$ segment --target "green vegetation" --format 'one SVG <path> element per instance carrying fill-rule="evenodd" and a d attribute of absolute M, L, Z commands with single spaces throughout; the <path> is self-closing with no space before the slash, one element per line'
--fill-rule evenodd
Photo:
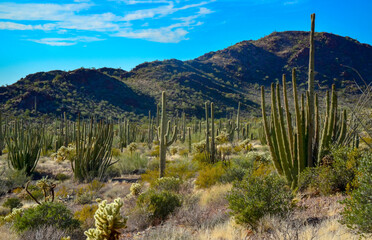
<path fill-rule="evenodd" d="M 47 202 L 38 206 L 24 210 L 23 213 L 15 217 L 13 224 L 14 229 L 18 232 L 23 232 L 30 229 L 35 229 L 45 225 L 49 226 L 53 226 L 58 229 L 73 230 L 80 227 L 79 221 L 73 218 L 73 214 L 71 212 L 64 204 L 60 203 Z"/>
<path fill-rule="evenodd" d="M 282 216 L 288 213 L 291 208 L 291 202 L 293 197 L 290 189 L 285 184 L 285 180 L 274 174 L 259 176 L 254 176 L 253 174 L 249 174 L 240 182 L 236 182 L 233 187 L 227 198 L 229 202 L 229 207 L 232 211 L 231 213 L 235 218 L 237 222 L 243 224 L 251 226 L 252 228 L 256 228 L 259 220 L 266 215 L 280 215 Z"/>
<path fill-rule="evenodd" d="M 372 206 L 371 202 L 372 194 L 372 152 L 364 152 L 361 157 L 358 169 L 358 176 L 356 184 L 358 188 L 352 192 L 349 197 L 343 201 L 345 207 L 342 213 L 343 218 L 341 222 L 345 224 L 350 228 L 355 230 L 360 233 L 372 233 L 372 220 L 370 216 L 372 215 Z"/>

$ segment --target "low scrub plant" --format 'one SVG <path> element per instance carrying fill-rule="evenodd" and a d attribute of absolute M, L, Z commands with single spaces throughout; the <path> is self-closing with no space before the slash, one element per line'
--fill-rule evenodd
<path fill-rule="evenodd" d="M 88 205 L 83 205 L 82 209 L 74 213 L 74 218 L 79 220 L 80 224 L 81 222 L 82 227 L 86 229 L 94 226 L 94 215 L 99 206 L 95 205 L 90 205 L 86 204 Z"/>
<path fill-rule="evenodd" d="M 247 174 L 243 181 L 239 181 L 235 182 L 232 189 L 229 193 L 227 197 L 229 204 L 229 208 L 237 223 L 249 226 L 253 229 L 255 229 L 259 220 L 264 216 L 268 214 L 273 215 L 285 215 L 291 208 L 292 193 L 290 189 L 286 184 L 284 179 L 275 174 L 271 174 L 259 176 L 256 176 L 252 174 Z"/>
<path fill-rule="evenodd" d="M 162 221 L 166 219 L 171 213 L 175 211 L 176 208 L 181 206 L 181 198 L 175 193 L 163 190 L 164 191 L 156 191 L 151 189 L 146 192 L 140 195 L 137 200 L 137 206 L 145 210 L 148 214 L 153 223 L 155 223 L 158 221 Z"/>
<path fill-rule="evenodd" d="M 299 181 L 299 189 L 303 191 L 306 190 L 313 193 L 319 193 L 322 195 L 329 195 L 338 192 L 343 192 L 353 187 L 358 165 L 361 157 L 361 150 L 344 147 L 332 149 L 331 154 L 326 156 L 322 160 L 321 165 L 314 168 L 307 168 L 300 174 Z"/>
<path fill-rule="evenodd" d="M 200 188 L 208 188 L 216 184 L 221 181 L 221 177 L 226 173 L 226 169 L 225 168 L 221 162 L 220 162 L 213 165 L 205 165 L 199 172 L 199 174 L 195 182 L 196 186 Z"/>
<path fill-rule="evenodd" d="M 159 178 L 154 182 L 153 187 L 155 189 L 159 191 L 163 191 L 178 192 L 180 189 L 181 185 L 181 181 L 179 178 L 171 177 L 161 177 L 163 178 Z"/>
<path fill-rule="evenodd" d="M 11 212 L 14 208 L 18 208 L 23 206 L 23 205 L 20 199 L 18 198 L 9 198 L 3 203 L 3 207 L 6 207 L 10 209 Z"/>
<path fill-rule="evenodd" d="M 67 230 L 72 230 L 81 226 L 78 220 L 73 218 L 73 214 L 65 205 L 61 203 L 51 202 L 46 202 L 42 204 L 35 207 L 29 208 L 25 210 L 14 218 L 13 226 L 16 231 L 20 233 L 31 229 L 35 229 L 45 225 L 49 226 L 53 226 L 58 229 Z"/>
<path fill-rule="evenodd" d="M 343 201 L 345 207 L 342 213 L 343 220 L 342 218 L 341 222 L 346 225 L 350 228 L 360 233 L 372 233 L 372 167 L 372 151 L 363 153 L 363 154 L 360 160 L 360 165 L 358 168 L 358 176 L 357 180 L 358 184 L 358 188 L 353 191 L 348 198 Z"/>

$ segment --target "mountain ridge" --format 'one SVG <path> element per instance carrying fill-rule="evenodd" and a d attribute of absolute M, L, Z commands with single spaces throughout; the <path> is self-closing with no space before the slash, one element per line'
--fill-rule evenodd
<path fill-rule="evenodd" d="M 267 86 L 274 82 L 279 82 L 282 74 L 290 74 L 292 68 L 297 68 L 298 83 L 300 87 L 306 85 L 308 66 L 308 42 L 309 32 L 295 31 L 275 32 L 260 39 L 242 41 L 222 50 L 208 52 L 197 58 L 185 61 L 174 59 L 141 63 L 130 71 L 105 67 L 97 69 L 78 69 L 68 72 L 57 70 L 32 74 L 7 87 L 0 87 L 0 102 L 3 106 L 3 110 L 16 115 L 25 113 L 29 114 L 35 111 L 35 100 L 37 105 L 35 114 L 59 115 L 63 112 L 67 112 L 71 117 L 79 112 L 88 115 L 94 113 L 101 117 L 130 115 L 139 114 L 146 115 L 149 110 L 154 111 L 159 100 L 161 91 L 167 91 L 169 97 L 168 104 L 170 111 L 184 111 L 188 114 L 202 117 L 204 112 L 203 108 L 205 100 L 215 102 L 217 116 L 225 116 L 238 106 L 238 101 L 242 102 L 242 112 L 259 115 L 259 85 Z M 317 88 L 326 89 L 334 83 L 338 89 L 352 93 L 356 91 L 357 87 L 349 88 L 353 82 L 362 83 L 354 71 L 343 66 L 349 66 L 359 71 L 362 76 L 369 78 L 372 73 L 372 47 L 349 37 L 342 37 L 331 33 L 319 32 L 315 34 L 315 79 Z"/>

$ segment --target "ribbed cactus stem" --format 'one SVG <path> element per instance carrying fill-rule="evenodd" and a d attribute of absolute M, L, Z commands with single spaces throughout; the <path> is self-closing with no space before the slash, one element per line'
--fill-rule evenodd
<path fill-rule="evenodd" d="M 214 163 L 215 161 L 215 131 L 214 124 L 215 126 L 214 119 L 214 104 L 212 101 L 211 106 L 211 149 L 210 147 L 211 151 L 211 162 Z"/>
<path fill-rule="evenodd" d="M 162 99 L 161 103 L 162 103 L 161 117 L 159 137 L 160 165 L 159 174 L 160 178 L 164 177 L 166 165 L 166 149 L 176 140 L 177 132 L 177 126 L 174 126 L 173 131 L 172 137 L 169 139 L 170 133 L 170 122 L 169 120 L 167 124 L 166 107 L 166 94 L 163 90 L 162 95 Z"/>
<path fill-rule="evenodd" d="M 270 133 L 270 130 L 268 125 L 266 113 L 265 98 L 265 91 L 263 86 L 261 86 L 261 106 L 263 119 L 263 123 L 266 140 L 270 150 L 273 163 L 279 174 L 281 175 L 283 174 L 283 170 L 281 164 L 279 160 L 279 156 L 277 155 L 277 151 L 275 150 L 273 140 L 272 142 L 272 137 Z"/>
<path fill-rule="evenodd" d="M 240 110 L 241 104 L 239 101 L 238 105 L 237 116 L 236 124 L 237 138 L 239 142 L 240 139 Z"/>
<path fill-rule="evenodd" d="M 205 103 L 205 107 L 206 123 L 206 128 L 205 132 L 206 138 L 205 137 L 206 141 L 206 153 L 210 154 L 209 143 L 209 122 L 208 107 L 208 102 Z"/>

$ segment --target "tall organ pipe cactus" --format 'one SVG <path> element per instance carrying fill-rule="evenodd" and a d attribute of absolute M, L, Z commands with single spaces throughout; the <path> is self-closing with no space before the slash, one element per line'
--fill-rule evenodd
<path fill-rule="evenodd" d="M 14 169 L 20 170 L 24 170 L 27 175 L 31 175 L 35 168 L 37 164 L 40 157 L 41 147 L 42 149 L 41 140 L 41 132 L 39 126 L 33 126 L 22 123 L 24 122 L 15 121 L 15 122 L 8 131 L 5 138 L 8 150 L 8 164 Z"/>
<path fill-rule="evenodd" d="M 176 140 L 177 134 L 177 126 L 174 126 L 173 131 L 172 137 L 169 137 L 171 128 L 170 125 L 170 121 L 167 122 L 166 107 L 166 94 L 163 90 L 162 95 L 162 103 L 161 101 L 162 108 L 161 113 L 160 126 L 158 129 L 159 140 L 160 162 L 160 174 L 159 172 L 160 178 L 164 177 L 166 165 L 166 151 L 169 146 Z"/>
<path fill-rule="evenodd" d="M 296 81 L 296 72 L 293 68 L 292 75 L 292 79 L 295 115 L 295 125 L 292 124 L 292 115 L 289 109 L 285 74 L 283 77 L 283 96 L 285 115 L 284 115 L 281 102 L 279 84 L 271 84 L 271 126 L 270 126 L 266 115 L 264 86 L 261 87 L 261 103 L 262 107 L 263 123 L 266 139 L 272 158 L 275 167 L 280 175 L 284 175 L 293 188 L 297 186 L 299 174 L 307 167 L 313 167 L 319 162 L 332 143 L 345 144 L 346 134 L 346 112 L 344 111 L 342 116 L 342 121 L 337 121 L 337 98 L 334 85 L 332 86 L 331 103 L 329 103 L 329 94 L 327 91 L 326 102 L 326 113 L 324 121 L 322 134 L 320 136 L 319 129 L 320 129 L 318 99 L 313 90 L 314 72 L 314 54 L 313 50 L 314 23 L 315 16 L 313 13 L 310 40 L 309 79 L 309 89 L 306 93 L 306 104 L 304 95 L 302 95 L 299 103 Z"/>
<path fill-rule="evenodd" d="M 75 178 L 80 181 L 88 180 L 89 181 L 95 178 L 102 180 L 105 172 L 110 165 L 115 164 L 111 162 L 113 137 L 114 133 L 112 124 L 101 121 L 95 124 L 92 118 L 90 124 L 80 123 L 80 116 L 77 123 L 77 133 L 75 144 L 76 150 L 76 154 L 71 161 L 71 165 Z"/>

